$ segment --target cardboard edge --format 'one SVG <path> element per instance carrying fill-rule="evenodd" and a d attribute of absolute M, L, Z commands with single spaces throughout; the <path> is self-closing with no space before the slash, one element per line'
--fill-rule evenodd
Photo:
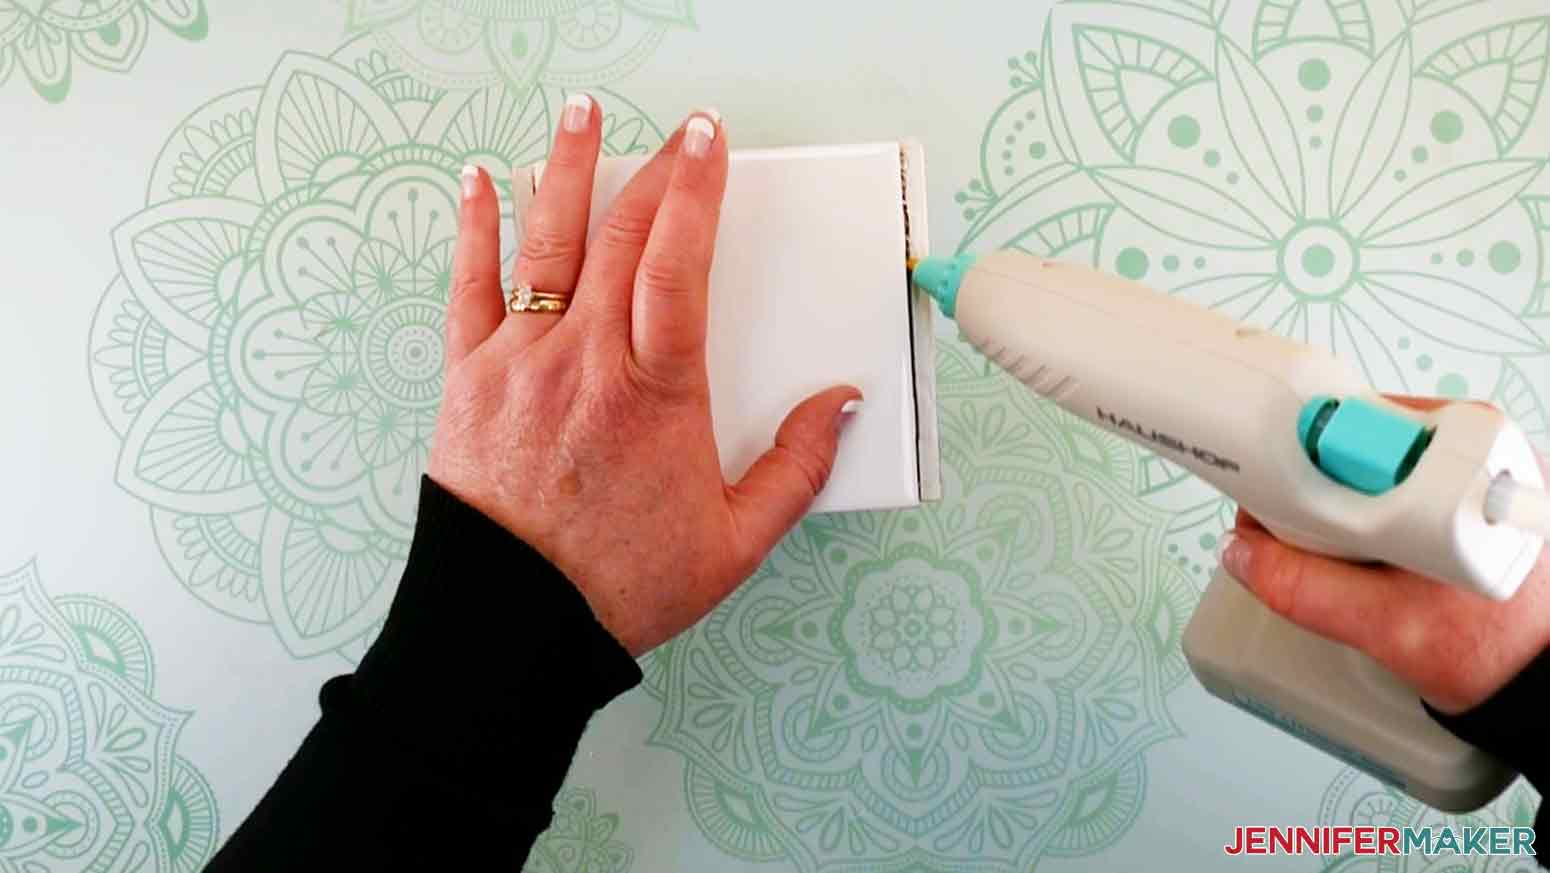
<path fill-rule="evenodd" d="M 943 496 L 935 359 L 934 305 L 927 294 L 909 285 L 912 340 L 911 344 L 915 385 L 914 395 L 917 429 L 917 455 L 919 496 L 922 503 L 939 502 Z M 907 225 L 906 245 L 908 258 L 923 258 L 930 254 L 924 145 L 917 140 L 905 139 L 900 142 L 901 166 L 903 177 L 903 204 Z"/>

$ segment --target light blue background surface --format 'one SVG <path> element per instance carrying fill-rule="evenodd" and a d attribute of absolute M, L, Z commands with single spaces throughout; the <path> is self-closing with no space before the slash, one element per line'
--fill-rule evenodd
<path fill-rule="evenodd" d="M 148 185 L 164 145 L 186 117 L 218 95 L 264 84 L 287 51 L 328 56 L 348 41 L 346 4 L 209 2 L 209 36 L 190 42 L 153 25 L 142 55 L 122 74 L 77 64 L 67 98 L 56 104 L 39 99 L 18 69 L 0 87 L 0 265 L 0 407 L 8 424 L 0 429 L 0 573 L 33 562 L 49 595 L 94 594 L 128 611 L 155 649 L 157 703 L 193 713 L 177 736 L 176 753 L 201 770 L 215 792 L 223 838 L 248 812 L 314 720 L 318 685 L 349 666 L 349 652 L 295 656 L 270 623 L 238 620 L 212 609 L 182 585 L 154 538 L 146 502 L 115 482 L 123 443 L 97 406 L 92 326 L 111 279 L 122 271 L 111 232 L 147 207 Z M 644 60 L 605 84 L 666 131 L 694 107 L 719 108 L 735 147 L 920 138 L 927 151 L 933 248 L 951 252 L 973 227 L 976 246 L 1006 244 L 1035 218 L 1105 197 L 1096 186 L 1050 185 L 1003 222 L 978 227 L 956 199 L 976 179 L 1007 186 L 998 156 L 1009 115 L 996 115 L 1017 89 L 1007 59 L 1045 50 L 1051 3 L 697 2 L 691 27 L 674 23 Z M 1385 354 L 1396 363 L 1369 368 L 1380 386 L 1432 393 L 1461 384 L 1469 395 L 1509 402 L 1546 449 L 1543 397 L 1550 385 L 1543 279 L 1546 234 L 1524 197 L 1550 194 L 1541 170 L 1550 150 L 1550 99 L 1535 89 L 1524 134 L 1505 151 L 1489 139 L 1430 145 L 1431 163 L 1410 168 L 1417 178 L 1487 159 L 1520 161 L 1523 172 L 1469 227 L 1448 227 L 1412 246 L 1363 249 L 1363 270 L 1425 270 L 1434 250 L 1448 259 L 1415 293 L 1441 302 L 1413 317 L 1407 334 L 1351 332 L 1296 292 L 1245 316 L 1373 360 Z M 1170 650 L 1142 656 L 1136 682 L 1159 682 L 1153 735 L 1124 756 L 1144 775 L 1133 820 L 1110 827 L 1100 845 L 1063 853 L 1036 847 L 1050 823 L 1011 826 L 1011 845 L 1045 870 L 1242 869 L 1221 851 L 1240 824 L 1391 823 L 1393 800 L 1353 798 L 1378 789 L 1365 779 L 1346 786 L 1338 763 L 1211 699 L 1178 668 L 1176 638 Z M 614 703 L 595 723 L 572 770 L 571 784 L 595 792 L 596 814 L 619 816 L 611 841 L 629 849 L 598 869 L 905 869 L 906 849 L 803 854 L 799 812 L 772 813 L 786 835 L 769 863 L 754 863 L 717 846 L 691 815 L 684 785 L 687 754 L 658 736 L 689 733 L 666 717 L 663 694 L 639 690 Z M 1189 482 L 1145 496 L 1146 458 L 1101 441 L 1126 474 L 1101 480 L 1141 558 L 1132 580 L 1143 594 L 1163 584 L 1162 562 L 1183 562 L 1177 576 L 1198 591 L 1225 508 L 1192 509 L 1210 496 Z M 1328 183 L 1308 144 L 1297 52 L 1326 49 L 1334 79 L 1324 103 L 1323 150 L 1355 81 L 1417 12 L 1413 0 L 1370 0 L 1374 38 L 1368 55 L 1319 34 L 1258 62 L 1296 129 L 1311 190 Z M 1157 119 L 1137 119 L 1132 155 L 1121 156 L 1097 127 L 1070 122 L 1086 165 L 1158 168 L 1230 190 L 1195 154 L 1169 145 L 1168 118 L 1189 113 L 1233 164 L 1213 87 L 1173 95 Z M 1063 253 L 1122 270 L 1130 248 L 1148 253 L 1148 278 L 1173 290 L 1188 283 L 1161 268 L 1163 254 L 1211 253 L 1210 273 L 1255 273 L 1261 254 L 1227 251 L 1214 236 L 1188 245 L 1147 224 L 1157 212 L 1135 198 L 1115 198 L 1102 237 Z M 966 423 L 943 438 L 974 453 L 963 433 L 987 434 L 1001 415 L 1035 448 L 1083 428 L 1013 396 L 1010 383 L 984 372 L 944 326 L 945 360 L 963 370 L 945 392 Z M 1095 27 L 1128 30 L 1196 53 L 1206 71 L 1217 69 L 1209 27 L 1155 11 L 1190 6 L 1158 3 L 1070 2 L 1057 11 Z M 1412 66 L 1463 31 L 1524 19 L 1531 54 L 1549 23 L 1533 0 L 1501 0 L 1416 25 Z M 963 841 L 931 850 L 945 826 L 894 839 L 929 850 L 915 861 L 959 869 L 1018 869 L 993 849 L 975 852 Z M 768 593 L 820 571 L 797 553 L 835 532 L 826 521 L 798 536 L 755 584 Z M 748 639 L 719 650 L 705 628 L 655 665 L 680 678 L 702 656 L 746 657 Z M 1415 88 L 1416 105 L 1394 161 L 1423 141 L 1442 84 Z M 1258 1 L 1233 0 L 1219 24 L 1229 41 L 1251 50 Z M 1089 589 L 1016 555 L 994 559 L 1056 591 Z M 923 576 L 945 597 L 988 591 L 939 566 Z M 1072 461 L 1023 459 L 1013 469 L 1049 468 L 1064 487 L 1087 482 Z M 1493 244 L 1514 244 L 1522 264 L 1508 272 L 1484 270 Z M 1068 753 L 1069 772 L 1036 785 L 1068 796 L 1084 771 Z M 939 746 L 955 773 L 980 760 L 977 746 Z M 1218 202 L 1181 182 L 1155 188 L 1206 210 Z M 1371 196 L 1394 198 L 1407 187 L 1382 163 Z M 1061 99 L 1076 102 L 1084 81 L 1073 67 L 1056 70 Z M 1276 192 L 1249 191 L 1242 203 L 1254 215 L 1274 216 Z M 994 496 L 977 486 L 951 492 L 941 514 Z M 1238 171 L 1273 180 L 1274 155 L 1238 161 Z M 1313 869 L 1319 858 L 1257 859 L 1260 869 Z M 1018 140 L 1016 180 L 1045 171 L 1028 165 L 1029 136 Z M 879 555 L 902 575 L 906 554 L 877 538 Z M 1121 624 L 1140 641 L 1146 615 L 1130 611 Z M 846 791 L 795 793 L 844 806 Z M 979 665 L 996 659 L 959 648 L 949 655 Z M 906 724 L 882 703 L 876 724 Z M 1468 249 L 1479 263 L 1462 273 L 1457 253 Z M 1082 691 L 1078 703 L 1101 708 L 1099 691 Z M 1274 274 L 1281 234 L 1264 248 Z M 1513 812 L 1507 801 L 1486 815 L 1494 824 Z M 1465 118 L 1466 134 L 1482 133 L 1479 114 Z M 1060 23 L 1053 33 L 1072 41 L 1072 25 Z M 860 569 L 835 584 L 857 586 Z"/>

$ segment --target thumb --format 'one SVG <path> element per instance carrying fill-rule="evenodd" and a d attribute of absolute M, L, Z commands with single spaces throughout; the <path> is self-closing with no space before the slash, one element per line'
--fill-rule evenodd
<path fill-rule="evenodd" d="M 743 546 L 754 551 L 761 559 L 807 512 L 828 481 L 837 452 L 840 429 L 860 404 L 861 393 L 852 387 L 835 387 L 808 398 L 790 412 L 776 433 L 774 446 L 762 455 L 731 490 L 732 510 L 744 537 Z"/>
<path fill-rule="evenodd" d="M 1306 552 L 1284 544 L 1256 525 L 1240 526 L 1226 535 L 1221 551 L 1222 567 L 1271 610 L 1309 631 L 1333 641 L 1364 652 L 1381 661 L 1391 657 L 1402 638 L 1418 630 L 1406 620 L 1413 616 L 1407 602 L 1414 593 L 1407 581 L 1386 568 L 1364 566 Z"/>

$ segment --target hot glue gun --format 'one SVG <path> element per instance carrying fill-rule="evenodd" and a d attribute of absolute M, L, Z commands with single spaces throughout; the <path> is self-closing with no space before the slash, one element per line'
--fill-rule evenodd
<path fill-rule="evenodd" d="M 974 347 L 1033 391 L 1089 422 L 1171 460 L 1226 494 L 1284 543 L 1335 558 L 1393 565 L 1497 601 L 1511 598 L 1533 568 L 1550 528 L 1550 502 L 1533 447 L 1520 427 L 1489 405 L 1459 402 L 1424 412 L 1390 402 L 1335 356 L 1089 267 L 1007 251 L 980 256 L 934 257 L 910 262 L 910 280 L 933 298 Z M 1274 612 L 1218 568 L 1186 629 L 1182 647 L 1192 670 L 1207 690 L 1442 811 L 1476 810 L 1498 795 L 1517 775 L 1441 727 L 1426 711 L 1418 695 L 1367 655 L 1298 627 Z"/>

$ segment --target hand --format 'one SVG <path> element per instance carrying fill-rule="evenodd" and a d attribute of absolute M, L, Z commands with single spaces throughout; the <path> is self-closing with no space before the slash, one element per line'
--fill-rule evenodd
<path fill-rule="evenodd" d="M 1397 568 L 1361 566 L 1306 553 L 1275 540 L 1257 521 L 1242 511 L 1221 550 L 1224 567 L 1271 609 L 1312 632 L 1366 653 L 1404 681 L 1437 710 L 1453 716 L 1479 705 L 1502 688 L 1550 645 L 1550 549 L 1543 550 L 1530 574 L 1511 601 L 1499 602 Z M 1423 410 L 1448 402 L 1439 399 L 1394 397 L 1395 401 Z"/>
<path fill-rule="evenodd" d="M 448 319 L 445 390 L 429 465 L 430 478 L 534 547 L 573 582 L 602 624 L 636 657 L 690 627 L 750 576 L 787 531 L 804 516 L 830 474 L 841 424 L 861 395 L 852 387 L 834 387 L 799 404 L 779 429 L 772 448 L 735 485 L 724 481 L 713 435 L 706 361 L 707 284 L 728 168 L 726 134 L 713 112 L 693 116 L 623 190 L 589 248 L 586 239 L 602 116 L 596 102 L 578 94 L 569 103 L 529 214 L 514 276 L 541 291 L 575 294 L 567 313 L 506 313 L 500 280 L 499 205 L 491 180 L 482 170 L 466 172 Z M 489 584 L 503 584 L 500 568 L 491 566 Z"/>

